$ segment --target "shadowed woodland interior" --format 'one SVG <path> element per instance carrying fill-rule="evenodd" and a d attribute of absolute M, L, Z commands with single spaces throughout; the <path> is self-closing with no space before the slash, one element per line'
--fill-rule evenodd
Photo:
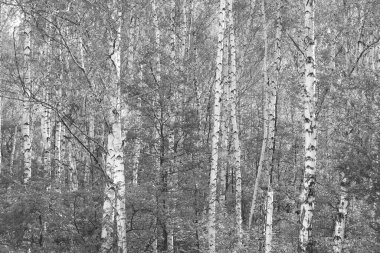
<path fill-rule="evenodd" d="M 377 253 L 380 247 L 380 32 L 380 2 L 375 0 L 109 0 L 0 0 L 0 252 L 105 252 L 227 253 L 234 252 Z"/>

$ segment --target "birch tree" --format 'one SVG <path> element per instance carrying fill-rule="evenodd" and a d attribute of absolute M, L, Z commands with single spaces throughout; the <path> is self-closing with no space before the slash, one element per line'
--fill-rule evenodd
<path fill-rule="evenodd" d="M 239 129 L 237 115 L 238 115 L 237 108 L 238 102 L 237 81 L 236 58 L 236 49 L 234 15 L 233 8 L 234 0 L 228 0 L 229 16 L 229 45 L 231 52 L 231 63 L 229 71 L 229 75 L 231 83 L 230 86 L 231 99 L 230 104 L 231 111 L 232 137 L 232 147 L 233 166 L 235 174 L 235 214 L 237 233 L 238 240 L 236 248 L 236 252 L 239 252 L 242 248 L 243 231 L 242 226 L 242 189 L 241 166 L 241 146 L 239 136 Z"/>
<path fill-rule="evenodd" d="M 248 226 L 250 228 L 252 224 L 252 221 L 254 214 L 256 206 L 256 202 L 259 189 L 260 180 L 266 163 L 266 155 L 268 144 L 269 132 L 268 134 L 269 122 L 270 97 L 269 92 L 269 85 L 267 59 L 268 51 L 267 28 L 266 18 L 265 13 L 265 0 L 262 0 L 261 4 L 262 18 L 263 31 L 264 51 L 263 67 L 263 71 L 264 83 L 263 81 L 264 89 L 263 124 L 263 139 L 259 161 L 258 169 L 257 170 L 252 199 L 249 217 Z"/>
<path fill-rule="evenodd" d="M 304 40 L 306 44 L 305 57 L 305 71 L 304 94 L 304 128 L 305 148 L 304 175 L 300 198 L 300 221 L 302 226 L 300 230 L 299 239 L 299 252 L 312 252 L 313 245 L 312 234 L 312 221 L 315 203 L 315 186 L 316 164 L 316 128 L 317 124 L 315 116 L 315 107 L 316 97 L 315 88 L 316 84 L 315 73 L 315 49 L 314 26 L 314 8 L 315 0 L 304 0 L 305 8 L 305 23 Z"/>
<path fill-rule="evenodd" d="M 31 36 L 30 17 L 25 13 L 24 22 L 24 45 L 23 49 L 24 57 L 24 77 L 23 81 L 24 99 L 23 105 L 22 128 L 23 143 L 24 165 L 24 174 L 23 179 L 24 185 L 28 183 L 31 177 L 31 150 L 30 127 L 30 103 L 29 101 L 31 85 Z"/>
<path fill-rule="evenodd" d="M 274 197 L 274 191 L 272 186 L 274 165 L 274 155 L 276 139 L 277 111 L 276 112 L 277 104 L 277 91 L 281 68 L 281 33 L 282 27 L 281 23 L 282 21 L 281 12 L 282 6 L 282 2 L 283 1 L 279 0 L 277 4 L 276 30 L 275 41 L 275 71 L 274 76 L 270 82 L 269 105 L 270 106 L 269 113 L 269 145 L 268 164 L 269 162 L 268 171 L 268 187 L 266 195 L 266 214 L 265 237 L 265 253 L 268 253 L 272 251 L 273 225 L 273 213 L 274 209 L 273 205 Z"/>
<path fill-rule="evenodd" d="M 51 174 L 50 154 L 51 132 L 50 115 L 50 111 L 49 107 L 44 106 L 40 109 L 42 110 L 41 121 L 42 146 L 43 148 L 43 163 L 45 174 L 49 179 Z M 43 96 L 43 100 L 47 102 L 48 102 L 48 93 L 44 89 Z"/>
<path fill-rule="evenodd" d="M 121 94 L 120 83 L 121 63 L 120 59 L 121 43 L 121 21 L 120 1 L 114 0 L 109 6 L 112 11 L 111 18 L 115 27 L 109 30 L 109 52 L 111 56 L 109 60 L 110 76 L 109 75 L 110 85 L 110 95 L 109 124 L 107 148 L 107 159 L 106 170 L 108 178 L 105 191 L 105 199 L 103 207 L 103 220 L 102 237 L 103 241 L 102 248 L 102 252 L 106 252 L 110 250 L 112 241 L 111 236 L 114 213 L 113 208 L 115 208 L 116 223 L 117 231 L 117 252 L 127 253 L 126 222 L 125 192 L 126 194 L 124 163 L 122 145 L 121 108 Z"/>
<path fill-rule="evenodd" d="M 211 163 L 210 180 L 209 187 L 210 191 L 209 196 L 209 203 L 208 226 L 208 249 L 210 253 L 216 252 L 216 195 L 217 185 L 218 163 L 218 156 L 219 158 L 218 150 L 220 130 L 220 120 L 221 104 L 220 104 L 222 92 L 222 77 L 223 55 L 223 45 L 225 25 L 225 0 L 220 0 L 219 14 L 218 37 L 217 53 L 216 64 L 216 73 L 214 87 L 214 99 L 212 119 L 213 124 L 212 129 L 211 154 Z"/>
<path fill-rule="evenodd" d="M 157 2 L 160 0 L 151 0 L 151 3 L 153 15 L 153 20 L 155 39 L 155 45 L 156 53 L 155 62 L 156 66 L 155 73 L 157 87 L 158 86 L 162 85 L 161 80 L 161 55 L 160 51 L 161 41 L 161 31 L 159 25 L 158 9 Z M 158 185 L 160 181 L 160 173 L 162 173 L 162 169 L 161 165 L 162 159 L 162 150 L 163 144 L 161 140 L 161 148 L 157 143 L 155 146 L 156 152 L 158 153 L 155 159 L 156 181 L 156 185 Z M 158 253 L 158 248 L 157 217 L 155 217 L 155 233 L 154 240 L 152 245 L 154 253 Z M 156 142 L 160 142 L 161 138 L 160 137 L 161 121 L 155 132 L 155 136 Z M 159 96 L 158 100 L 162 101 L 162 89 L 160 89 Z M 156 203 L 158 207 L 158 200 L 156 196 Z M 159 109 L 162 110 L 161 104 Z M 162 112 L 159 113 L 162 115 Z"/>
<path fill-rule="evenodd" d="M 340 189 L 340 198 L 337 213 L 335 219 L 335 224 L 333 242 L 334 242 L 333 247 L 333 252 L 335 253 L 339 253 L 343 252 L 343 244 L 345 236 L 345 231 L 348 209 L 349 202 L 348 199 L 348 193 L 347 184 L 348 180 L 344 173 L 345 172 L 342 172 L 340 178 L 341 178 Z"/>
<path fill-rule="evenodd" d="M 231 29 L 229 21 L 230 16 L 229 11 L 229 1 L 226 2 L 225 25 L 226 28 L 224 32 L 223 49 L 223 53 L 222 88 L 223 90 L 221 108 L 221 143 L 220 182 L 220 186 L 219 203 L 221 207 L 221 212 L 225 213 L 226 192 L 226 188 L 227 184 L 226 180 L 228 163 L 228 154 L 229 132 L 230 123 L 229 125 L 230 115 L 230 87 L 229 64 L 229 43 L 230 38 L 229 29 Z"/>
<path fill-rule="evenodd" d="M 137 31 L 137 25 L 138 19 L 136 13 L 136 7 L 134 1 L 131 4 L 131 16 L 128 33 L 129 39 L 128 49 L 127 53 L 128 71 L 128 76 L 131 83 L 133 82 L 134 78 L 134 71 L 133 73 L 135 51 L 134 48 Z M 132 167 L 132 185 L 137 186 L 138 184 L 138 171 L 140 154 L 141 146 L 141 140 L 138 134 L 137 134 L 134 140 L 133 146 Z M 139 111 L 137 110 L 135 114 L 135 122 L 138 130 L 141 126 L 141 116 Z M 141 84 L 143 76 L 142 75 L 142 70 L 140 65 L 139 76 L 139 83 Z M 138 101 L 138 107 L 141 107 L 141 100 L 139 96 Z"/>

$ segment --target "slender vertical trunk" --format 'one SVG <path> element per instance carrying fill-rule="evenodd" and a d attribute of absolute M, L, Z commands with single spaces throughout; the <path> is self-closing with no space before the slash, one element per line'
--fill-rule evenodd
<path fill-rule="evenodd" d="M 14 128 L 14 131 L 12 141 L 12 146 L 10 158 L 10 169 L 9 171 L 11 176 L 13 174 L 14 166 L 15 154 L 16 148 L 17 136 L 18 124 L 16 124 Z"/>
<path fill-rule="evenodd" d="M 113 220 L 113 207 L 115 207 L 115 212 L 117 232 L 117 252 L 122 253 L 127 253 L 126 222 L 126 209 L 125 196 L 126 192 L 124 163 L 122 141 L 121 106 L 121 93 L 120 84 L 121 62 L 120 58 L 121 46 L 121 22 L 120 1 L 114 0 L 110 6 L 112 13 L 112 19 L 116 26 L 115 31 L 109 31 L 109 51 L 111 54 L 109 65 L 111 71 L 110 78 L 111 92 L 109 101 L 111 105 L 109 113 L 109 126 L 107 148 L 107 174 L 109 178 L 106 183 L 104 207 L 102 238 L 103 240 L 102 251 L 107 252 L 112 245 L 108 244 L 113 241 L 108 238 L 111 237 Z"/>
<path fill-rule="evenodd" d="M 30 126 L 30 105 L 29 100 L 31 84 L 31 30 L 29 22 L 29 17 L 25 15 L 24 26 L 25 24 L 24 33 L 24 78 L 24 93 L 25 99 L 23 103 L 22 129 L 23 143 L 24 165 L 24 172 L 23 179 L 24 185 L 28 183 L 31 177 L 31 149 Z"/>
<path fill-rule="evenodd" d="M 211 154 L 211 163 L 210 180 L 209 187 L 210 191 L 209 196 L 208 231 L 208 241 L 209 253 L 216 253 L 216 195 L 217 183 L 218 161 L 218 147 L 220 131 L 220 118 L 221 106 L 220 102 L 222 93 L 222 75 L 223 53 L 223 45 L 225 25 L 225 0 L 220 0 L 219 18 L 218 35 L 217 57 L 216 60 L 216 74 L 214 90 L 214 100 L 212 120 L 213 124 L 212 129 Z"/>
<path fill-rule="evenodd" d="M 161 31 L 160 31 L 158 14 L 157 5 L 157 0 L 151 0 L 152 9 L 153 15 L 153 20 L 155 36 L 156 58 L 156 70 L 155 74 L 156 78 L 157 86 L 161 86 L 161 56 L 160 52 L 161 40 Z M 156 169 L 156 185 L 160 183 L 159 176 L 161 172 L 161 152 L 159 152 L 160 148 L 156 144 L 156 149 L 159 153 L 155 159 L 156 165 L 155 163 Z M 158 249 L 157 216 L 155 219 L 155 224 L 156 228 L 154 241 L 153 244 L 153 253 L 157 253 Z M 160 122 L 157 124 L 159 125 L 156 131 L 156 141 L 160 141 L 160 134 L 159 132 L 161 128 L 162 122 Z M 161 111 L 162 110 L 161 101 L 161 90 L 158 99 L 160 102 L 158 103 Z M 156 204 L 158 209 L 158 200 L 156 196 Z M 160 121 L 163 119 L 160 117 Z M 162 111 L 160 113 L 162 116 Z"/>
<path fill-rule="evenodd" d="M 50 121 L 50 109 L 47 107 L 42 106 L 44 107 L 40 108 L 42 109 L 41 123 L 41 129 L 43 153 L 43 158 L 42 156 L 43 161 L 44 175 L 47 179 L 50 179 L 51 174 L 50 153 L 50 138 L 51 138 L 50 134 L 51 130 Z M 46 89 L 44 89 L 43 92 L 43 101 L 49 102 L 48 101 L 48 95 Z"/>
<path fill-rule="evenodd" d="M 249 217 L 248 227 L 251 228 L 253 218 L 256 206 L 257 195 L 259 190 L 259 186 L 261 178 L 266 162 L 266 151 L 268 144 L 269 135 L 268 131 L 269 125 L 269 113 L 268 111 L 270 107 L 270 98 L 268 89 L 269 83 L 267 69 L 267 58 L 268 50 L 267 31 L 267 27 L 265 13 L 265 0 L 262 0 L 261 4 L 262 14 L 263 31 L 264 49 L 263 71 L 264 81 L 264 107 L 263 111 L 264 117 L 263 124 L 264 122 L 263 129 L 263 139 L 260 156 L 259 164 L 255 181 L 254 190 L 252 198 L 251 207 Z"/>
<path fill-rule="evenodd" d="M 94 148 L 95 128 L 95 119 L 93 113 L 94 112 L 90 112 L 88 123 L 88 147 L 90 152 L 91 152 L 86 159 L 86 165 L 84 169 L 84 183 L 85 187 L 89 186 L 91 181 L 91 173 L 93 169 L 92 167 L 94 163 L 94 160 L 92 156 L 94 152 Z"/>
<path fill-rule="evenodd" d="M 63 149 L 65 148 L 63 144 L 64 144 L 64 136 L 62 123 L 59 115 L 62 111 L 62 107 L 61 103 L 62 97 L 62 86 L 64 82 L 63 77 L 64 71 L 64 67 L 63 56 L 62 47 L 59 50 L 59 60 L 61 65 L 60 76 L 60 83 L 56 94 L 57 98 L 57 110 L 56 114 L 55 137 L 55 185 L 57 190 L 60 191 L 61 186 L 63 178 L 62 174 L 63 170 L 63 164 L 62 162 L 64 155 Z"/>
<path fill-rule="evenodd" d="M 132 164 L 132 184 L 133 186 L 137 186 L 138 184 L 139 167 L 139 163 L 141 147 L 141 140 L 137 135 L 134 141 L 133 151 Z M 141 121 L 141 120 L 139 116 L 137 116 L 137 121 Z M 140 127 L 140 124 L 139 125 Z"/>
<path fill-rule="evenodd" d="M 76 153 L 76 149 L 74 143 L 71 142 L 73 141 L 69 141 L 68 144 L 68 151 L 69 171 L 69 190 L 72 191 L 77 191 L 78 189 L 78 181 L 77 172 Z"/>
<path fill-rule="evenodd" d="M 87 146 L 90 153 L 91 154 L 85 154 L 83 158 L 85 161 L 84 173 L 83 180 L 83 185 L 85 189 L 89 186 L 90 186 L 92 167 L 94 164 L 93 153 L 94 155 L 94 149 L 95 127 L 95 123 L 94 112 L 90 109 L 88 117 L 88 129 Z M 81 67 L 84 72 L 86 71 L 85 57 L 84 50 L 84 45 L 83 38 L 79 37 L 78 47 L 80 48 L 80 56 L 81 62 L 80 60 Z M 92 99 L 88 100 L 91 104 L 92 100 Z"/>
<path fill-rule="evenodd" d="M 175 108 L 174 104 L 177 97 L 177 93 L 178 87 L 172 87 L 173 94 L 170 98 L 168 107 L 169 113 L 169 123 L 170 125 L 168 131 L 169 131 L 168 142 L 169 145 L 168 150 L 168 154 L 172 160 L 170 166 L 169 164 L 170 170 L 168 176 L 168 183 L 167 206 L 166 214 L 167 216 L 167 226 L 168 230 L 167 237 L 167 253 L 174 253 L 174 221 L 173 216 L 175 212 L 175 204 L 174 191 L 176 183 L 175 177 L 177 173 L 176 171 L 175 156 L 175 134 L 174 130 L 175 120 Z M 175 0 L 170 0 L 170 6 L 171 14 L 170 12 L 171 22 L 170 47 L 170 55 L 171 65 L 173 69 L 174 76 L 176 77 L 178 73 L 176 63 L 176 29 L 175 18 L 176 4 Z"/>
<path fill-rule="evenodd" d="M 125 199 L 126 193 L 124 164 L 122 138 L 122 130 L 120 112 L 121 114 L 121 99 L 120 78 L 121 66 L 120 55 L 121 47 L 120 45 L 121 41 L 120 37 L 121 33 L 121 13 L 118 9 L 120 3 L 115 0 L 114 5 L 115 10 L 113 14 L 113 18 L 117 23 L 117 30 L 113 41 L 110 50 L 113 54 L 111 58 L 113 69 L 112 83 L 113 87 L 116 91 L 116 94 L 112 95 L 110 100 L 112 104 L 112 110 L 110 110 L 110 117 L 112 124 L 112 132 L 109 133 L 108 138 L 108 151 L 112 151 L 114 153 L 112 157 L 109 156 L 108 159 L 114 160 L 114 178 L 116 202 L 116 218 L 118 242 L 118 253 L 127 253 L 126 224 L 126 214 Z"/>
<path fill-rule="evenodd" d="M 58 191 L 61 185 L 62 173 L 62 159 L 61 161 L 62 155 L 62 145 L 61 147 L 62 141 L 62 124 L 60 120 L 56 114 L 55 134 L 55 145 L 54 156 L 55 164 L 54 162 L 55 168 L 55 186 Z M 58 94 L 60 94 L 59 91 Z"/>
<path fill-rule="evenodd" d="M 239 129 L 237 115 L 238 114 L 237 109 L 238 100 L 237 87 L 237 81 L 236 58 L 236 46 L 235 37 L 233 5 L 233 0 L 228 0 L 229 16 L 229 32 L 230 40 L 231 60 L 229 74 L 231 85 L 230 83 L 231 103 L 230 101 L 232 132 L 232 154 L 233 166 L 235 173 L 235 182 L 236 186 L 235 193 L 235 209 L 237 234 L 238 240 L 236 248 L 236 252 L 239 252 L 242 248 L 243 231 L 242 226 L 242 208 L 241 204 L 242 198 L 242 189 L 241 166 L 241 149 L 239 135 Z"/>
<path fill-rule="evenodd" d="M 223 72 L 222 81 L 223 89 L 221 109 L 221 119 L 221 142 L 220 173 L 220 177 L 219 204 L 224 215 L 225 210 L 226 194 L 226 178 L 228 163 L 228 143 L 229 139 L 228 137 L 229 133 L 230 107 L 230 88 L 229 65 L 229 29 L 231 29 L 229 22 L 230 11 L 229 5 L 229 1 L 226 2 L 225 25 L 226 26 L 223 43 Z"/>
<path fill-rule="evenodd" d="M 182 61 L 181 66 L 183 69 L 183 60 L 185 59 L 186 49 L 186 43 L 188 34 L 187 27 L 187 10 L 188 0 L 182 0 L 182 4 L 181 9 L 182 14 L 181 31 L 181 41 L 180 56 Z"/>
<path fill-rule="evenodd" d="M 345 234 L 345 229 L 347 217 L 349 201 L 348 199 L 348 195 L 347 184 L 348 180 L 344 173 L 342 171 L 341 175 L 340 192 L 340 199 L 338 207 L 338 211 L 335 218 L 335 225 L 333 241 L 334 241 L 333 250 L 334 253 L 339 253 L 343 252 L 343 245 Z"/>
<path fill-rule="evenodd" d="M 274 166 L 274 158 L 275 144 L 277 116 L 276 114 L 277 102 L 277 91 L 279 79 L 281 68 L 281 32 L 282 28 L 281 25 L 282 19 L 281 14 L 282 2 L 283 1 L 279 0 L 277 7 L 276 33 L 275 42 L 275 47 L 276 67 L 275 76 L 270 83 L 270 89 L 269 97 L 270 104 L 269 115 L 269 145 L 268 152 L 269 150 L 268 159 L 270 165 L 268 169 L 268 185 L 266 201 L 266 214 L 265 237 L 265 253 L 270 253 L 272 249 L 273 213 L 274 206 L 273 208 L 274 191 L 272 186 L 272 182 Z"/>
<path fill-rule="evenodd" d="M 267 253 L 271 252 L 272 248 L 272 241 L 273 233 L 272 229 L 273 223 L 273 210 L 274 192 L 271 185 L 269 183 L 266 198 L 266 214 L 265 233 L 265 253 Z"/>
<path fill-rule="evenodd" d="M 136 129 L 136 136 L 133 144 L 132 165 L 132 185 L 137 187 L 138 183 L 138 171 L 140 154 L 141 144 L 141 140 L 139 136 L 139 132 L 138 132 L 141 127 L 141 114 L 138 108 L 135 115 Z M 135 5 L 136 4 L 132 3 L 131 10 L 131 18 L 128 36 L 129 34 L 128 57 L 128 73 L 130 81 L 132 82 L 134 78 L 133 66 L 134 60 L 134 48 L 135 40 L 137 32 L 137 22 L 138 20 L 135 13 Z M 140 66 L 139 76 L 141 85 L 143 77 L 142 74 L 142 66 Z M 140 108 L 141 102 L 140 97 L 138 97 L 138 105 Z"/>
<path fill-rule="evenodd" d="M 139 135 L 139 131 L 137 130 L 136 138 L 135 138 L 134 142 L 132 162 L 132 185 L 136 186 L 138 185 L 139 165 L 140 154 L 142 145 L 141 137 L 140 139 Z M 141 104 L 141 99 L 142 98 L 138 97 L 138 109 L 136 113 L 136 117 L 137 129 L 141 129 L 142 122 L 141 121 L 141 114 L 140 110 Z M 139 84 L 140 88 L 144 88 L 143 73 L 143 64 L 140 65 L 139 76 Z"/>
<path fill-rule="evenodd" d="M 304 124 L 305 146 L 305 164 L 303 182 L 300 198 L 301 205 L 300 210 L 300 221 L 302 225 L 299 237 L 299 252 L 312 252 L 313 245 L 312 234 L 312 220 L 315 203 L 315 186 L 316 164 L 316 129 L 315 108 L 314 110 L 316 100 L 315 87 L 315 50 L 314 27 L 314 0 L 304 0 L 305 6 L 305 36 L 304 41 L 306 42 L 305 61 L 305 74 L 304 97 Z"/>

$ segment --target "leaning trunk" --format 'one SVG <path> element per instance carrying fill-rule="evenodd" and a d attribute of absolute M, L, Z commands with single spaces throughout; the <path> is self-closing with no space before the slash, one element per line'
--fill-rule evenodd
<path fill-rule="evenodd" d="M 251 227 L 254 214 L 256 206 L 256 201 L 260 183 L 262 172 L 263 174 L 264 167 L 266 163 L 266 150 L 268 145 L 268 141 L 269 113 L 268 111 L 270 107 L 270 103 L 269 99 L 270 99 L 268 88 L 269 83 L 267 69 L 267 58 L 268 50 L 267 31 L 267 27 L 265 13 L 265 4 L 264 0 L 262 0 L 262 17 L 263 29 L 264 51 L 263 69 L 264 77 L 264 105 L 263 112 L 264 116 L 263 127 L 264 132 L 263 135 L 263 140 L 261 150 L 260 158 L 256 176 L 253 194 L 252 199 L 248 226 Z"/>

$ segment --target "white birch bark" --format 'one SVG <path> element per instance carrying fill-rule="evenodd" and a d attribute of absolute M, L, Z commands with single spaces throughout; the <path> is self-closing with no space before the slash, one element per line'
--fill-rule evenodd
<path fill-rule="evenodd" d="M 270 98 L 268 90 L 269 82 L 267 70 L 267 58 L 268 50 L 267 31 L 267 27 L 265 13 L 265 0 L 262 0 L 261 8 L 262 10 L 263 31 L 264 49 L 263 69 L 264 83 L 264 105 L 263 112 L 264 116 L 263 125 L 263 139 L 260 156 L 259 164 L 256 177 L 249 216 L 248 227 L 251 228 L 253 218 L 256 206 L 256 202 L 259 189 L 259 185 L 266 161 L 266 150 L 268 146 L 268 141 L 269 135 L 268 131 L 269 123 L 269 118 Z"/>
<path fill-rule="evenodd" d="M 84 174 L 83 178 L 84 188 L 86 188 L 90 186 L 92 166 L 93 166 L 93 158 L 91 154 L 93 154 L 94 150 L 95 127 L 95 120 L 94 115 L 92 109 L 89 113 L 88 118 L 88 133 L 87 144 L 90 154 L 86 153 L 84 157 L 85 161 Z M 80 50 L 80 61 L 81 67 L 84 72 L 86 72 L 86 62 L 84 50 L 84 45 L 83 38 L 80 36 L 78 40 L 78 46 Z M 91 95 L 90 98 L 92 97 Z"/>
<path fill-rule="evenodd" d="M 51 130 L 50 117 L 50 110 L 48 107 L 44 106 L 40 109 L 42 109 L 41 122 L 41 129 L 42 141 L 41 139 L 43 150 L 43 163 L 44 173 L 47 178 L 50 178 L 51 174 L 50 153 Z M 43 92 L 43 101 L 48 102 L 48 95 L 46 89 L 44 89 Z"/>
<path fill-rule="evenodd" d="M 316 100 L 315 87 L 316 83 L 315 76 L 315 50 L 314 27 L 314 0 L 304 0 L 305 6 L 305 23 L 304 40 L 306 44 L 305 59 L 305 73 L 304 96 L 304 124 L 305 146 L 305 154 L 304 175 L 300 198 L 301 207 L 300 208 L 300 221 L 302 225 L 299 236 L 299 252 L 312 252 L 313 243 L 312 236 L 312 220 L 315 203 L 315 186 L 316 164 L 316 133 L 315 104 Z"/>
<path fill-rule="evenodd" d="M 266 199 L 266 214 L 265 237 L 265 253 L 270 253 L 272 250 L 273 226 L 273 215 L 274 205 L 273 207 L 274 191 L 272 185 L 272 175 L 274 168 L 274 162 L 273 158 L 275 149 L 276 125 L 277 117 L 276 113 L 277 101 L 277 91 L 279 79 L 281 68 L 281 32 L 282 28 L 281 24 L 282 20 L 281 14 L 282 4 L 282 0 L 279 0 L 277 4 L 276 30 L 275 41 L 275 56 L 276 66 L 275 75 L 272 79 L 270 87 L 269 100 L 269 131 L 269 145 L 268 149 L 269 153 L 267 158 L 270 165 L 268 169 L 268 187 Z"/>
<path fill-rule="evenodd" d="M 112 124 L 112 131 L 108 137 L 108 150 L 114 153 L 114 157 L 108 157 L 108 159 L 114 160 L 114 181 L 116 193 L 116 218 L 118 242 L 118 252 L 123 253 L 127 253 L 126 223 L 126 214 L 125 199 L 126 193 L 124 165 L 122 141 L 122 130 L 120 112 L 121 114 L 121 99 L 120 80 L 121 64 L 120 55 L 121 47 L 120 49 L 121 37 L 121 12 L 117 9 L 121 8 L 118 1 L 114 0 L 114 6 L 115 10 L 113 14 L 113 18 L 117 24 L 117 30 L 112 44 L 111 45 L 110 51 L 113 52 L 111 59 L 113 68 L 112 72 L 112 85 L 116 92 L 111 98 L 112 108 L 110 111 L 110 116 Z"/>
<path fill-rule="evenodd" d="M 239 129 L 237 115 L 238 94 L 237 91 L 237 80 L 236 57 L 236 44 L 235 37 L 233 5 L 233 0 L 228 0 L 229 16 L 229 34 L 230 38 L 231 62 L 229 74 L 231 83 L 230 86 L 231 99 L 230 104 L 231 111 L 232 137 L 232 154 L 233 166 L 235 173 L 235 208 L 236 224 L 237 236 L 238 240 L 236 248 L 236 252 L 239 252 L 242 248 L 243 231 L 242 226 L 242 208 L 241 204 L 242 198 L 242 189 L 241 166 L 241 149 L 239 135 Z"/>
<path fill-rule="evenodd" d="M 269 183 L 266 198 L 266 214 L 265 233 L 265 253 L 270 253 L 272 250 L 273 227 L 273 206 L 274 196 L 274 192 L 271 185 Z"/>
<path fill-rule="evenodd" d="M 226 180 L 228 161 L 228 143 L 229 139 L 228 137 L 229 133 L 230 107 L 230 88 L 229 65 L 229 31 L 230 27 L 229 22 L 229 9 L 229 1 L 226 2 L 225 25 L 226 26 L 223 43 L 223 74 L 222 78 L 223 84 L 223 89 L 221 109 L 221 137 L 220 178 L 219 203 L 224 216 L 225 209 L 226 195 L 226 187 L 227 185 Z M 220 223 L 223 224 L 223 222 Z"/>
<path fill-rule="evenodd" d="M 225 0 L 220 0 L 218 35 L 217 55 L 216 62 L 216 74 L 214 90 L 214 101 L 212 119 L 213 124 L 212 129 L 211 154 L 211 163 L 210 180 L 209 187 L 210 191 L 209 196 L 208 229 L 208 253 L 216 253 L 216 195 L 217 185 L 218 163 L 218 147 L 220 131 L 220 118 L 221 106 L 220 102 L 222 93 L 222 75 L 223 53 L 223 45 L 225 25 Z"/>
<path fill-rule="evenodd" d="M 30 19 L 25 13 L 24 24 L 25 25 L 24 32 L 24 46 L 23 50 L 24 56 L 24 96 L 25 96 L 23 104 L 22 129 L 21 127 L 23 139 L 24 168 L 23 182 L 26 184 L 28 183 L 31 177 L 31 149 L 30 126 L 30 105 L 29 100 L 31 85 L 31 29 L 29 23 Z"/>
<path fill-rule="evenodd" d="M 339 253 L 343 252 L 343 246 L 345 235 L 345 230 L 349 203 L 348 196 L 347 182 L 348 182 L 347 178 L 343 172 L 341 173 L 340 194 L 340 199 L 338 207 L 338 211 L 335 218 L 335 224 L 333 242 L 334 242 L 333 247 L 333 252 L 335 253 Z"/>
<path fill-rule="evenodd" d="M 109 44 L 109 51 L 111 55 L 109 65 L 111 71 L 110 78 L 111 92 L 109 100 L 111 105 L 109 112 L 109 127 L 107 149 L 107 174 L 109 179 L 106 185 L 106 194 L 103 209 L 103 226 L 102 235 L 103 243 L 102 248 L 103 252 L 107 252 L 112 245 L 109 244 L 112 231 L 113 217 L 113 204 L 115 209 L 117 239 L 117 252 L 123 253 L 127 253 L 126 222 L 126 217 L 125 196 L 126 192 L 124 164 L 122 144 L 121 104 L 121 96 L 120 81 L 121 65 L 120 54 L 121 50 L 120 46 L 121 42 L 121 22 L 120 1 L 114 0 L 110 6 L 112 13 L 112 19 L 116 27 L 115 31 L 110 31 Z"/>
<path fill-rule="evenodd" d="M 56 92 L 57 100 L 57 111 L 56 115 L 55 136 L 55 186 L 57 191 L 61 191 L 62 182 L 63 178 L 62 174 L 63 168 L 63 163 L 62 161 L 65 153 L 64 152 L 65 147 L 64 144 L 64 131 L 61 120 L 57 114 L 62 111 L 61 98 L 62 100 L 62 85 L 64 82 L 63 78 L 64 68 L 63 56 L 62 47 L 59 50 L 59 61 L 61 65 L 60 74 L 60 84 L 61 84 Z"/>
<path fill-rule="evenodd" d="M 12 138 L 12 147 L 10 157 L 10 168 L 9 170 L 11 176 L 13 173 L 14 168 L 14 164 L 16 149 L 17 136 L 18 126 L 20 125 L 16 124 L 14 128 L 14 132 Z"/>

